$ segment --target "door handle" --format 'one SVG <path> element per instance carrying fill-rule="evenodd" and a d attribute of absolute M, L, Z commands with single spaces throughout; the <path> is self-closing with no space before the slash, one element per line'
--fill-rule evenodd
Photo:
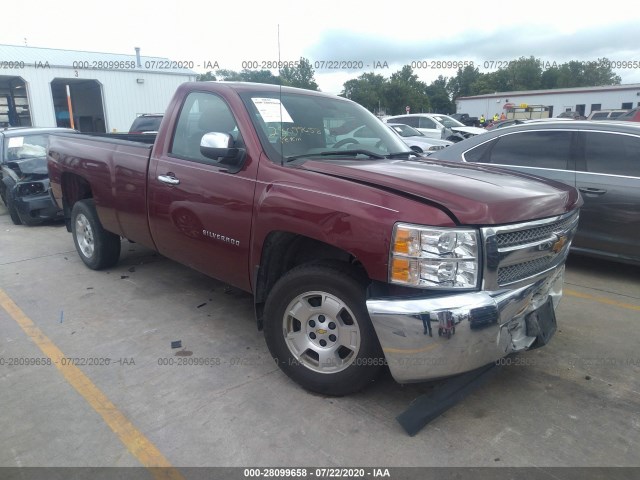
<path fill-rule="evenodd" d="M 608 191 L 604 189 L 590 188 L 581 187 L 579 190 L 581 192 L 588 195 L 590 194 L 593 195 L 602 195 L 604 194 Z"/>
<path fill-rule="evenodd" d="M 180 184 L 180 180 L 176 178 L 172 172 L 169 172 L 165 175 L 159 175 L 158 174 L 157 179 L 162 182 L 171 185 L 176 185 Z"/>

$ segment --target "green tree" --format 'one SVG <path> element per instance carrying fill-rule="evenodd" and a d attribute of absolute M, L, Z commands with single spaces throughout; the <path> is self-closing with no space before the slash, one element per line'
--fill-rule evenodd
<path fill-rule="evenodd" d="M 196 81 L 215 81 L 216 79 L 215 75 L 210 71 L 207 72 L 203 74 L 198 74 L 196 77 Z"/>
<path fill-rule="evenodd" d="M 401 70 L 392 74 L 389 81 L 385 86 L 384 91 L 388 106 L 392 114 L 404 113 L 406 106 L 410 107 L 412 113 L 425 112 L 430 111 L 430 104 L 428 96 L 426 94 L 426 84 L 418 79 L 417 75 L 413 73 L 413 69 L 408 65 L 404 65 Z"/>
<path fill-rule="evenodd" d="M 339 96 L 348 98 L 358 103 L 373 112 L 377 112 L 380 110 L 386 110 L 388 105 L 384 96 L 384 90 L 385 86 L 389 81 L 381 75 L 369 72 L 363 74 L 356 79 L 349 80 L 343 84 L 343 89 Z"/>
<path fill-rule="evenodd" d="M 318 86 L 314 77 L 315 72 L 309 60 L 301 56 L 298 66 L 292 67 L 287 65 L 280 70 L 280 77 L 284 85 L 312 90 L 318 90 Z"/>
<path fill-rule="evenodd" d="M 606 58 L 600 58 L 594 62 L 587 62 L 585 72 L 585 83 L 591 86 L 617 85 L 621 83 L 621 77 L 615 74 L 611 68 L 610 61 Z"/>
<path fill-rule="evenodd" d="M 441 75 L 424 89 L 429 100 L 432 111 L 436 113 L 447 114 L 455 112 L 455 105 L 452 101 L 447 90 L 447 85 L 448 79 Z"/>
<path fill-rule="evenodd" d="M 231 81 L 250 82 L 272 84 L 280 84 L 280 79 L 278 76 L 274 76 L 269 70 L 251 70 L 245 69 L 240 72 L 238 72 L 231 70 L 224 69 L 216 71 L 217 77 L 225 81 Z"/>
<path fill-rule="evenodd" d="M 477 68 L 470 65 L 463 68 L 459 68 L 457 71 L 456 76 L 450 79 L 447 85 L 448 92 L 453 100 L 459 97 L 475 95 L 474 84 L 480 79 L 482 75 Z"/>
<path fill-rule="evenodd" d="M 505 68 L 508 85 L 507 84 L 508 91 L 535 90 L 541 88 L 541 79 L 542 69 L 538 60 L 532 56 L 528 58 L 522 57 L 512 62 Z"/>

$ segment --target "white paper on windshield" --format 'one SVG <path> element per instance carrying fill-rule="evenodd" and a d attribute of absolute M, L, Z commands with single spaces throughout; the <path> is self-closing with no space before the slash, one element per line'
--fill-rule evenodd
<path fill-rule="evenodd" d="M 24 137 L 10 137 L 8 143 L 8 148 L 18 148 L 23 146 L 24 141 Z"/>
<path fill-rule="evenodd" d="M 274 122 L 293 123 L 292 119 L 285 107 L 281 103 L 279 99 L 275 98 L 251 98 L 263 119 L 267 123 Z"/>

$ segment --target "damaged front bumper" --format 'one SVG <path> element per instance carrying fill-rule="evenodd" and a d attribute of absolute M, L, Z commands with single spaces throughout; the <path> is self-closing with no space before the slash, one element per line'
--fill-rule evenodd
<path fill-rule="evenodd" d="M 50 219 L 63 218 L 63 212 L 53 200 L 49 192 L 49 181 L 41 181 L 44 186 L 43 192 L 32 194 L 20 195 L 19 190 L 23 183 L 18 183 L 13 192 L 13 202 L 20 218 L 26 223 L 36 223 Z"/>
<path fill-rule="evenodd" d="M 555 332 L 555 318 L 554 311 L 562 295 L 564 264 L 551 271 L 534 279 L 524 287 L 464 293 L 417 299 L 368 299 L 367 308 L 393 377 L 400 383 L 420 382 L 470 371 L 496 361 L 508 354 L 544 345 Z"/>

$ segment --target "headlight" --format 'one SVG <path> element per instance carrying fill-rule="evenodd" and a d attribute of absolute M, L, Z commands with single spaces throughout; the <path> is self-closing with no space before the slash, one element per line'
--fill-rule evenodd
<path fill-rule="evenodd" d="M 435 228 L 409 224 L 396 224 L 393 233 L 389 273 L 390 283 L 426 288 L 447 288 L 473 289 L 478 287 L 480 277 L 479 256 L 479 232 L 473 229 Z"/>
<path fill-rule="evenodd" d="M 45 191 L 43 183 L 39 182 L 24 182 L 26 183 L 21 183 L 17 185 L 17 192 L 18 196 L 25 196 L 39 194 Z"/>
<path fill-rule="evenodd" d="M 440 145 L 433 145 L 428 148 L 429 151 L 435 151 L 440 150 L 444 148 L 444 146 Z"/>

